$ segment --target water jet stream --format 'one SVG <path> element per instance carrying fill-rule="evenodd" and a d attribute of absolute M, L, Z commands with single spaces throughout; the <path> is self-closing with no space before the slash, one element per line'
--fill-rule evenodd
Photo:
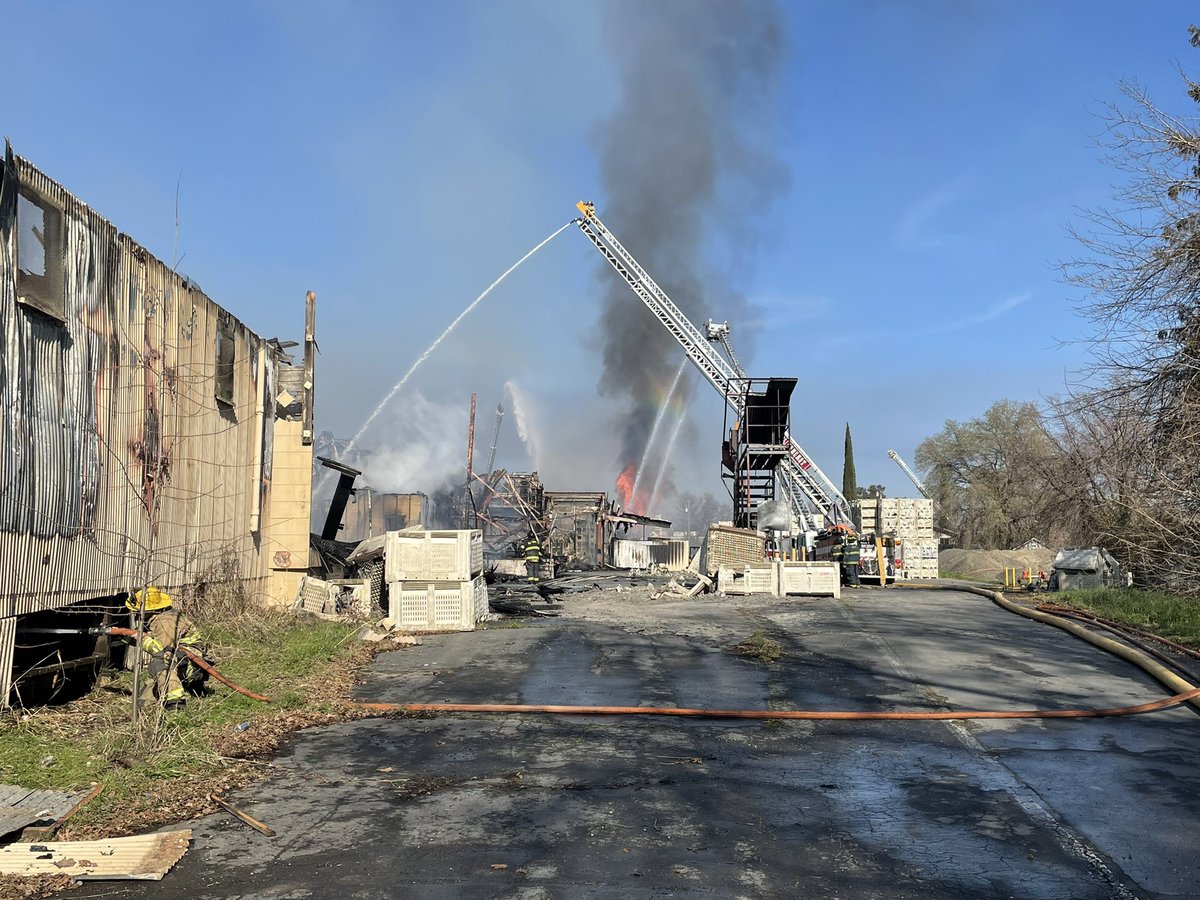
<path fill-rule="evenodd" d="M 644 449 L 642 457 L 635 472 L 633 485 L 629 498 L 630 509 L 634 508 L 635 501 L 643 470 L 646 465 L 647 459 L 654 444 L 666 412 L 677 389 L 681 378 L 688 363 L 686 355 L 681 362 L 669 389 L 660 406 Z M 648 508 L 643 510 L 643 514 L 648 513 Z"/>
<path fill-rule="evenodd" d="M 561 233 L 574 224 L 573 220 L 566 223 L 535 246 L 498 277 L 455 318 L 428 348 L 420 355 L 372 412 L 346 446 L 341 455 L 347 457 L 370 426 L 392 399 L 403 387 L 416 370 L 453 331 L 460 322 L 502 282 L 523 263 Z M 332 472 L 326 475 L 327 480 Z"/>
<path fill-rule="evenodd" d="M 686 410 L 682 410 L 671 433 L 667 445 L 653 488 L 646 514 L 651 515 L 651 511 L 657 499 L 677 439 L 686 418 Z"/>

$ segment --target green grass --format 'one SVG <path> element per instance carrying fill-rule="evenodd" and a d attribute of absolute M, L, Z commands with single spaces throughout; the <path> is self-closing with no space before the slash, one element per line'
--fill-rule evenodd
<path fill-rule="evenodd" d="M 303 621 L 290 616 L 265 613 L 261 618 L 238 625 L 201 628 L 222 674 L 246 688 L 275 699 L 268 705 L 240 695 L 210 679 L 212 694 L 190 700 L 185 709 L 165 714 L 156 703 L 145 704 L 137 732 L 131 725 L 132 672 L 109 673 L 86 697 L 65 705 L 10 713 L 0 723 L 0 781 L 36 788 L 71 790 L 102 782 L 105 791 L 79 813 L 71 826 L 101 825 L 116 814 L 151 812 L 155 803 L 168 803 L 181 786 L 194 785 L 201 798 L 212 787 L 204 787 L 232 768 L 216 747 L 243 720 L 258 729 L 289 713 L 331 711 L 338 705 L 326 688 L 333 661 L 350 652 L 357 626 L 327 621 Z"/>
<path fill-rule="evenodd" d="M 775 661 L 783 655 L 783 648 L 778 642 L 766 636 L 764 631 L 760 630 L 754 632 L 751 636 L 731 647 L 731 651 L 735 654 L 755 659 L 764 664 Z"/>
<path fill-rule="evenodd" d="M 1099 616 L 1137 626 L 1190 647 L 1200 648 L 1200 601 L 1162 592 L 1129 588 L 1125 589 L 1094 589 L 1067 591 L 1046 595 L 1047 601 L 1092 612 Z"/>

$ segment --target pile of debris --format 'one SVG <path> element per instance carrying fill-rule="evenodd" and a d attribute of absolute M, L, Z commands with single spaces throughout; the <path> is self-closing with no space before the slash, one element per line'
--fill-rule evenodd
<path fill-rule="evenodd" d="M 160 880 L 188 849 L 192 831 L 185 830 L 100 840 L 55 842 L 49 839 L 82 808 L 102 792 L 103 787 L 100 783 L 76 792 L 32 789 L 0 783 L 0 876 L 67 879 L 76 881 L 106 879 Z"/>

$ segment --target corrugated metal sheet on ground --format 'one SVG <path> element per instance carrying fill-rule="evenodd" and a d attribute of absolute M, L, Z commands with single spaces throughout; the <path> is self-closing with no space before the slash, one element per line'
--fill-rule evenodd
<path fill-rule="evenodd" d="M 50 823 L 56 821 L 70 811 L 76 803 L 90 792 L 91 788 L 76 792 L 65 792 L 50 790 L 37 790 L 9 784 L 0 784 L 0 837 L 39 822 Z"/>
<path fill-rule="evenodd" d="M 0 848 L 0 875 L 26 876 L 43 875 L 69 875 L 78 880 L 159 880 L 186 854 L 192 835 L 191 829 L 169 832 L 92 841 L 50 842 L 27 844 L 11 844 Z"/>
<path fill-rule="evenodd" d="M 654 564 L 659 565 L 670 571 L 681 571 L 687 568 L 689 561 L 689 546 L 687 540 L 664 538 L 651 538 L 650 543 L 651 560 Z"/>

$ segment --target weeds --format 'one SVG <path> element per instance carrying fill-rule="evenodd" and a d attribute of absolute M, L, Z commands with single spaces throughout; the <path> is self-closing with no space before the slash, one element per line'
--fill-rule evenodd
<path fill-rule="evenodd" d="M 765 664 L 775 661 L 783 655 L 783 647 L 776 641 L 768 637 L 760 629 L 744 640 L 732 646 L 729 650 L 738 655 L 755 659 Z"/>
<path fill-rule="evenodd" d="M 105 785 L 103 793 L 80 812 L 69 828 L 86 833 L 100 827 L 109 835 L 178 820 L 203 811 L 200 807 L 209 791 L 252 778 L 257 764 L 230 757 L 239 753 L 252 758 L 272 748 L 287 731 L 340 714 L 339 700 L 348 693 L 360 645 L 349 646 L 358 626 L 338 622 L 302 620 L 290 614 L 258 608 L 227 623 L 200 625 L 223 674 L 239 684 L 276 700 L 265 705 L 213 683 L 207 696 L 191 700 L 182 711 L 166 713 L 157 704 L 146 707 L 135 735 L 129 717 L 133 673 L 109 673 L 88 696 L 70 704 L 9 713 L 0 732 L 0 780 L 34 788 L 73 790 L 98 781 Z M 251 723 L 244 735 L 233 732 L 240 722 Z"/>
<path fill-rule="evenodd" d="M 1053 602 L 1094 613 L 1099 616 L 1140 627 L 1185 645 L 1200 648 L 1200 602 L 1168 593 L 1131 588 L 1117 589 L 1109 588 L 1065 591 L 1049 595 Z"/>

